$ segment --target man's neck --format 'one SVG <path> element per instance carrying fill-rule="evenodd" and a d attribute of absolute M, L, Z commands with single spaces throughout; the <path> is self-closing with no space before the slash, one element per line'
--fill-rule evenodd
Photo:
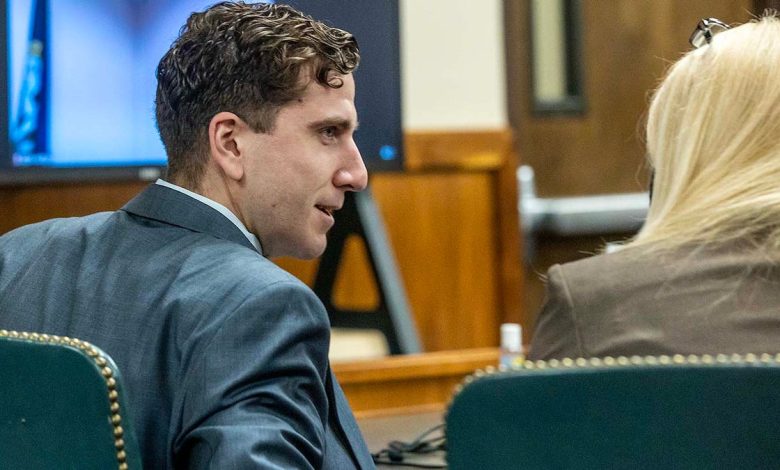
<path fill-rule="evenodd" d="M 197 200 L 213 208 L 222 214 L 235 225 L 236 225 L 258 251 L 263 255 L 262 246 L 257 236 L 250 232 L 233 208 L 214 198 L 206 191 L 199 193 L 191 190 L 163 180 L 159 180 L 155 183 L 157 184 L 171 188 Z"/>

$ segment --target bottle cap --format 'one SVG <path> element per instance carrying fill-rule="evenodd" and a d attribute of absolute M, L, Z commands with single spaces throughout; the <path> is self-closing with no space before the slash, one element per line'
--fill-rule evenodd
<path fill-rule="evenodd" d="M 522 329 L 520 324 L 512 323 L 505 323 L 500 326 L 501 344 L 501 348 L 513 352 L 522 352 Z"/>

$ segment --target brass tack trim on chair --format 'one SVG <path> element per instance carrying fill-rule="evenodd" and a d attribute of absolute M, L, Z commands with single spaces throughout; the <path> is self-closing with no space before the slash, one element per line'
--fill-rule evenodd
<path fill-rule="evenodd" d="M 122 421 L 117 385 L 113 369 L 108 365 L 109 361 L 99 352 L 97 348 L 88 342 L 68 337 L 53 335 L 24 332 L 0 329 L 0 338 L 19 339 L 36 343 L 62 345 L 74 347 L 83 351 L 92 359 L 101 371 L 107 387 L 111 413 L 111 421 L 115 438 L 115 445 L 117 461 L 119 470 L 128 470 L 127 457 L 125 450 L 124 431 L 121 425 Z"/>
<path fill-rule="evenodd" d="M 454 392 L 446 409 L 449 411 L 456 396 L 460 394 L 465 387 L 474 382 L 483 378 L 499 374 L 504 374 L 522 370 L 567 369 L 576 368 L 582 369 L 611 368 L 617 368 L 633 366 L 656 366 L 661 365 L 670 367 L 692 365 L 704 365 L 747 364 L 780 366 L 780 353 L 776 354 L 763 353 L 758 355 L 754 353 L 740 354 L 721 354 L 714 355 L 707 354 L 697 355 L 692 354 L 687 356 L 683 354 L 651 356 L 621 356 L 617 357 L 569 358 L 531 361 L 527 360 L 521 363 L 510 366 L 502 365 L 498 367 L 488 366 L 484 369 L 480 369 L 465 377 L 461 383 L 455 386 Z"/>

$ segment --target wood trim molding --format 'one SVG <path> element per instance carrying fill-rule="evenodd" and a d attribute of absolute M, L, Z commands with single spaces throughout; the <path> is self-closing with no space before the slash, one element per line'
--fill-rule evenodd
<path fill-rule="evenodd" d="M 356 416 L 361 417 L 396 414 L 405 411 L 409 412 L 442 409 L 449 401 L 455 388 L 468 375 L 479 369 L 498 364 L 499 352 L 495 347 L 452 351 L 444 351 L 402 356 L 393 356 L 381 359 L 339 363 L 333 363 L 332 368 L 340 383 Z"/>
<path fill-rule="evenodd" d="M 404 136 L 405 154 L 405 170 L 412 171 L 443 170 L 476 171 L 487 171 L 498 170 L 505 162 L 508 156 L 513 154 L 513 133 L 509 128 L 495 130 L 451 131 L 406 131 Z"/>
<path fill-rule="evenodd" d="M 435 352 L 394 356 L 378 359 L 347 362 L 337 362 L 333 364 L 333 371 L 337 374 L 342 385 L 383 382 L 430 377 L 437 377 L 453 375 L 468 374 L 479 368 L 489 364 L 497 364 L 498 350 L 494 348 L 478 348 L 474 349 Z"/>

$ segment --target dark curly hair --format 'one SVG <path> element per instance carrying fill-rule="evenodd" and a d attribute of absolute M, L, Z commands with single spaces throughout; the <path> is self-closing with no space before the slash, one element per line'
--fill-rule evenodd
<path fill-rule="evenodd" d="M 359 64 L 359 49 L 353 34 L 326 25 L 286 5 L 234 2 L 220 2 L 201 12 L 192 14 L 171 47 L 159 63 L 156 75 L 158 83 L 155 102 L 157 126 L 168 156 L 168 177 L 183 186 L 197 189 L 208 158 L 208 124 L 214 115 L 222 111 L 230 111 L 241 117 L 257 132 L 271 131 L 279 108 L 301 96 L 307 84 L 301 80 L 301 71 L 308 67 L 319 84 L 335 88 L 342 86 L 342 80 L 329 79 L 331 72 L 350 74 Z"/>

